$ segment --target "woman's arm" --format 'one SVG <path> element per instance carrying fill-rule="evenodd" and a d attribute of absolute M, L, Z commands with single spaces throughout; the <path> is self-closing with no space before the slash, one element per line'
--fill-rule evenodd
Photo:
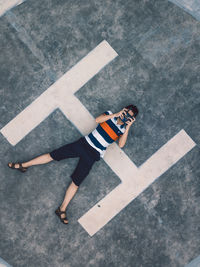
<path fill-rule="evenodd" d="M 127 140 L 128 134 L 130 127 L 131 126 L 127 126 L 125 131 L 123 135 L 119 137 L 119 146 L 120 148 L 124 147 L 125 144 Z"/>
<path fill-rule="evenodd" d="M 113 118 L 116 117 L 121 117 L 122 114 L 124 114 L 122 113 L 128 109 L 125 108 L 119 112 L 113 114 L 107 115 L 105 113 L 100 115 L 101 116 L 99 116 L 94 120 L 98 123 L 101 123 L 108 120 Z"/>
<path fill-rule="evenodd" d="M 101 123 L 110 119 L 116 116 L 116 114 L 104 115 L 106 114 L 102 114 L 95 119 L 95 120 L 97 123 Z"/>
<path fill-rule="evenodd" d="M 131 126 L 135 120 L 135 118 L 133 118 L 129 119 L 126 123 L 127 124 L 126 127 L 125 131 L 123 135 L 119 137 L 119 147 L 122 148 L 125 144 L 127 140 L 128 133 Z"/>

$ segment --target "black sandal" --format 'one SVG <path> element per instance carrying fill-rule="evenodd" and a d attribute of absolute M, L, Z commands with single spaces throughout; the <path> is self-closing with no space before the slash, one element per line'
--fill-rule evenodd
<path fill-rule="evenodd" d="M 67 220 L 68 221 L 67 217 L 66 216 L 66 212 L 65 211 L 61 211 L 59 206 L 56 211 L 55 210 L 56 215 L 60 218 L 61 222 L 65 224 L 68 224 L 68 222 L 64 222 Z M 65 214 L 65 217 L 63 218 L 62 219 L 61 214 Z"/>
<path fill-rule="evenodd" d="M 18 170 L 22 172 L 26 172 L 28 168 L 29 167 L 26 168 L 22 166 L 22 163 L 13 163 L 11 161 L 11 167 L 8 162 L 8 166 L 9 168 Z M 19 164 L 19 168 L 15 168 L 15 165 L 18 164 Z"/>

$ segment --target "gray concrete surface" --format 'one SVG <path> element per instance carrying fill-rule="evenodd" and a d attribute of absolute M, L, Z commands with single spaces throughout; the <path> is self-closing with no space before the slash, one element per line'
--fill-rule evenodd
<path fill-rule="evenodd" d="M 104 39 L 116 50 L 119 56 L 75 94 L 94 117 L 106 110 L 118 111 L 125 105 L 132 103 L 138 106 L 140 113 L 135 124 L 131 130 L 127 143 L 123 150 L 136 165 L 140 165 L 180 130 L 184 129 L 197 144 L 195 148 L 163 175 L 91 239 L 77 221 L 79 217 L 120 183 L 119 179 L 103 161 L 97 162 L 72 201 L 67 211 L 70 222 L 68 226 L 63 225 L 54 214 L 54 210 L 61 203 L 66 188 L 71 181 L 69 176 L 77 163 L 76 159 L 30 168 L 25 174 L 8 169 L 6 165 L 8 161 L 24 161 L 79 138 L 80 134 L 58 109 L 13 148 L 1 134 L 0 165 L 1 170 L 0 181 L 1 186 L 0 203 L 1 220 L 0 225 L 1 238 L 0 245 L 0 256 L 14 267 L 56 266 L 61 267 L 93 266 L 148 267 L 182 267 L 199 255 L 200 243 L 199 235 L 200 231 L 200 152 L 199 148 L 200 138 L 200 99 L 199 95 L 200 75 L 200 22 L 178 6 L 166 0 L 114 1 L 61 1 L 51 0 L 37 1 L 29 0 L 8 12 L 0 18 L 0 128 L 5 125 L 60 77 Z"/>

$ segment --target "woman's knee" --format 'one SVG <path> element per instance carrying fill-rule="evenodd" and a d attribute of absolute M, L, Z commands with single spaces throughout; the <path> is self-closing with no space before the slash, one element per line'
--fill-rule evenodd
<path fill-rule="evenodd" d="M 74 187 L 78 188 L 80 186 L 76 184 L 72 181 L 72 183 L 71 183 Z"/>
<path fill-rule="evenodd" d="M 51 157 L 50 153 L 47 153 L 46 155 L 49 160 L 55 160 Z"/>

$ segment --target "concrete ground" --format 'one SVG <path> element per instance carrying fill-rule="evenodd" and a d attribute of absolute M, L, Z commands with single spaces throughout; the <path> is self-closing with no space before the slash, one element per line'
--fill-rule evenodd
<path fill-rule="evenodd" d="M 89 266 L 152 267 L 183 267 L 199 255 L 200 247 L 200 126 L 200 74 L 200 23 L 198 18 L 181 6 L 166 0 L 118 0 L 114 1 L 46 0 L 42 1 L 28 0 L 3 14 L 0 19 L 0 130 L 6 125 L 93 49 L 105 39 L 119 55 L 80 89 L 74 94 L 94 118 L 106 110 L 119 111 L 125 106 L 132 103 L 139 108 L 139 114 L 129 133 L 128 139 L 123 151 L 136 166 L 140 166 L 182 129 L 187 133 L 197 145 L 155 181 L 92 237 L 87 233 L 77 220 L 118 185 L 122 182 L 103 159 L 95 164 L 87 178 L 83 182 L 67 210 L 69 225 L 62 224 L 55 215 L 54 211 L 62 201 L 66 188 L 71 182 L 70 176 L 77 163 L 77 158 L 30 168 L 25 174 L 9 169 L 6 164 L 10 161 L 25 161 L 43 153 L 46 153 L 62 145 L 76 140 L 82 135 L 75 125 L 58 108 L 53 112 L 18 143 L 12 146 L 2 133 L 0 136 L 0 174 L 1 193 L 0 198 L 0 256 L 13 267 L 68 267 Z"/>

